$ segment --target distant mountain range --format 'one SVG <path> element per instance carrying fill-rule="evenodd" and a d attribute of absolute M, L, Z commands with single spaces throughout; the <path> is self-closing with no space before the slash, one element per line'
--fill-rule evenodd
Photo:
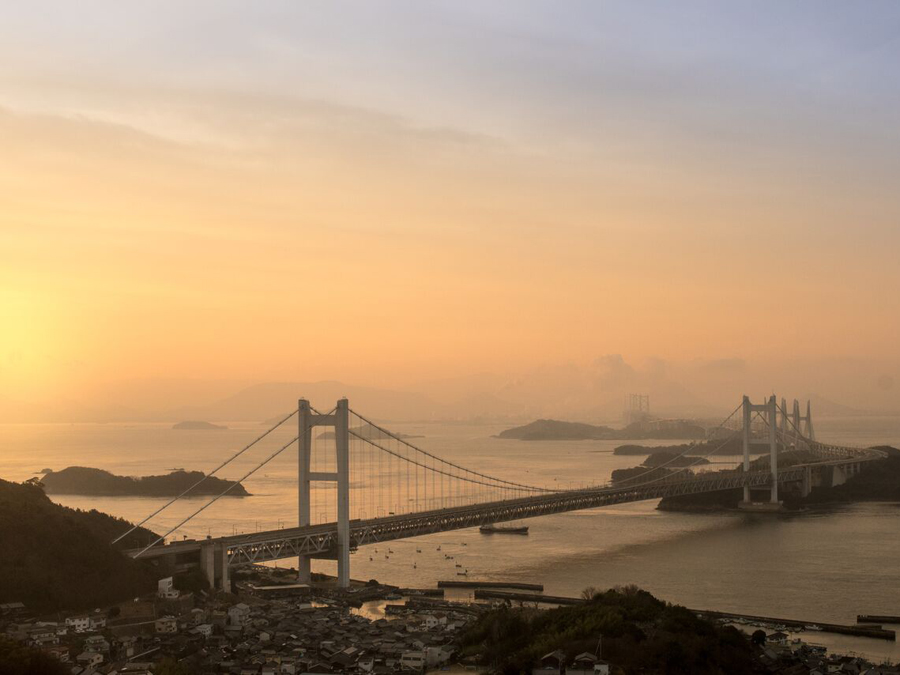
<path fill-rule="evenodd" d="M 583 420 L 619 425 L 624 405 L 623 385 L 614 383 L 607 386 L 577 373 L 561 372 L 557 370 L 534 372 L 525 377 L 510 379 L 487 375 L 420 383 L 408 391 L 353 385 L 335 381 L 303 382 L 267 382 L 247 386 L 236 382 L 204 387 L 197 383 L 163 382 L 162 387 L 187 388 L 191 396 L 180 395 L 176 400 L 202 400 L 202 404 L 160 408 L 160 390 L 150 391 L 151 385 L 140 383 L 111 389 L 97 400 L 110 400 L 115 404 L 88 406 L 69 400 L 31 403 L 0 397 L 0 423 L 37 423 L 174 422 L 180 420 L 205 420 L 212 423 L 235 422 L 273 422 L 284 417 L 302 396 L 320 410 L 330 410 L 339 398 L 347 397 L 352 407 L 368 417 L 385 421 L 473 421 L 518 422 L 530 419 L 551 418 L 564 421 Z M 670 418 L 720 419 L 729 411 L 706 402 L 677 382 L 662 379 L 639 390 L 650 393 L 654 414 Z M 813 394 L 808 397 L 812 402 L 814 416 L 848 416 L 885 413 L 872 412 L 844 405 L 822 396 Z M 231 386 L 233 393 L 222 395 Z M 801 406 L 805 413 L 805 396 Z"/>

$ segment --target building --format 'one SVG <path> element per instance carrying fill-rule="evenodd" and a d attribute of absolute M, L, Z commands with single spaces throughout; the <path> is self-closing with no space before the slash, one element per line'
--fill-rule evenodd
<path fill-rule="evenodd" d="M 228 609 L 228 623 L 233 626 L 244 626 L 250 615 L 250 607 L 244 603 L 238 603 Z"/>
<path fill-rule="evenodd" d="M 583 652 L 575 657 L 571 666 L 566 669 L 566 675 L 609 675 L 610 671 L 610 667 L 607 662 L 588 652 Z"/>
<path fill-rule="evenodd" d="M 200 624 L 194 628 L 197 634 L 201 635 L 202 637 L 207 638 L 211 637 L 213 633 L 213 628 L 212 624 Z"/>
<path fill-rule="evenodd" d="M 174 588 L 174 582 L 172 576 L 158 580 L 158 589 L 157 594 L 160 599 L 178 599 L 181 592 Z"/>
<path fill-rule="evenodd" d="M 540 663 L 532 669 L 532 675 L 552 675 L 562 673 L 565 660 L 565 653 L 560 650 L 556 650 L 541 658 Z"/>
<path fill-rule="evenodd" d="M 410 670 L 418 672 L 423 672 L 426 664 L 426 654 L 422 651 L 407 651 L 402 654 L 400 661 L 401 667 L 404 670 Z"/>
<path fill-rule="evenodd" d="M 31 628 L 27 632 L 27 638 L 30 645 L 39 647 L 59 645 L 59 637 L 55 626 L 36 626 Z"/>
<path fill-rule="evenodd" d="M 66 621 L 66 626 L 76 633 L 81 633 L 88 632 L 91 626 L 90 617 L 86 615 L 80 615 L 67 618 Z"/>
<path fill-rule="evenodd" d="M 171 616 L 165 616 L 155 621 L 155 632 L 158 634 L 168 634 L 177 633 L 178 629 L 177 620 Z"/>
<path fill-rule="evenodd" d="M 94 652 L 83 652 L 76 657 L 76 661 L 78 665 L 86 669 L 89 668 L 94 668 L 102 664 L 104 660 L 104 658 L 102 654 Z"/>
<path fill-rule="evenodd" d="M 100 653 L 109 653 L 110 649 L 110 643 L 101 635 L 92 635 L 85 640 L 83 648 L 85 652 Z"/>

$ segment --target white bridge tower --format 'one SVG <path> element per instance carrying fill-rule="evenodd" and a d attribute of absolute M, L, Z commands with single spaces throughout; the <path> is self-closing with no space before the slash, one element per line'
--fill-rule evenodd
<path fill-rule="evenodd" d="M 781 504 L 778 497 L 777 421 L 778 407 L 775 395 L 770 396 L 766 403 L 757 405 L 751 403 L 749 397 L 745 395 L 742 403 L 743 421 L 743 467 L 745 474 L 750 472 L 750 446 L 753 442 L 751 436 L 752 416 L 754 412 L 760 413 L 766 419 L 768 430 L 768 439 L 767 443 L 769 447 L 771 476 L 770 503 L 765 505 L 756 505 L 752 502 L 749 485 L 744 485 L 741 508 L 763 508 L 767 510 L 780 508 Z"/>
<path fill-rule="evenodd" d="M 339 400 L 333 414 L 314 414 L 307 399 L 300 399 L 298 404 L 299 488 L 299 527 L 310 526 L 311 481 L 333 482 L 337 484 L 337 553 L 338 585 L 343 588 L 350 587 L 350 514 L 349 495 L 350 491 L 349 468 L 349 408 L 347 399 Z M 336 472 L 311 472 L 312 432 L 314 427 L 332 427 L 335 434 Z M 310 554 L 300 554 L 298 562 L 298 582 L 311 583 Z"/>

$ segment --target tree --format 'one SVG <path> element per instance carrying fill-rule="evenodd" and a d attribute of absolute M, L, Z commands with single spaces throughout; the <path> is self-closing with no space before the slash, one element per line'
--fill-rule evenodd
<path fill-rule="evenodd" d="M 168 658 L 161 662 L 154 672 L 157 675 L 191 675 L 192 671 L 187 665 L 170 658 Z"/>
<path fill-rule="evenodd" d="M 21 645 L 5 637 L 0 636 L 0 672 L 4 675 L 66 675 L 68 670 L 64 665 L 52 657 L 38 650 Z"/>
<path fill-rule="evenodd" d="M 751 641 L 754 645 L 759 646 L 763 646 L 766 642 L 766 634 L 762 629 L 758 629 L 752 633 L 751 637 Z"/>

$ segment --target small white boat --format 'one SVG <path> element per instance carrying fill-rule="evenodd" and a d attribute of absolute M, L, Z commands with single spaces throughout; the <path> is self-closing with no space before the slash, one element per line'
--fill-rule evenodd
<path fill-rule="evenodd" d="M 806 631 L 807 630 L 814 631 L 821 631 L 823 630 L 821 626 L 814 624 L 810 624 L 805 626 Z"/>

